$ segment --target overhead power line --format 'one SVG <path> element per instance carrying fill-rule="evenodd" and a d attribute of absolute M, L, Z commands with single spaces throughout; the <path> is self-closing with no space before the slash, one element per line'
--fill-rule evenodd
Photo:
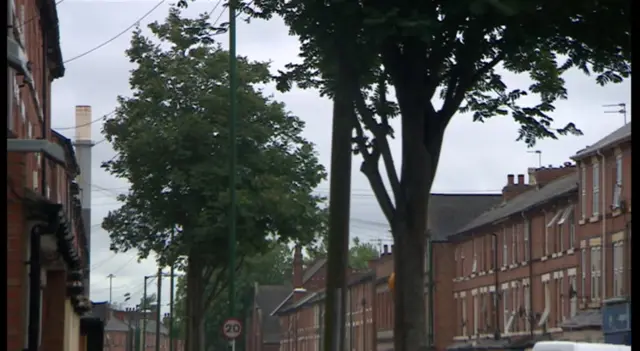
<path fill-rule="evenodd" d="M 75 129 L 89 125 L 93 124 L 106 118 L 116 112 L 116 110 L 114 110 L 93 120 L 89 122 L 82 124 L 74 126 L 66 127 L 60 127 L 58 128 L 54 127 L 53 129 L 57 131 L 66 130 L 70 130 Z"/>
<path fill-rule="evenodd" d="M 167 0 L 162 0 L 153 7 L 146 13 L 135 21 L 135 22 L 119 33 L 113 37 L 97 46 L 85 52 L 75 56 L 63 62 L 66 63 L 64 64 L 74 61 L 90 54 L 96 51 L 112 42 L 121 36 L 125 34 L 130 30 L 136 26 L 139 25 L 140 21 L 147 17 L 149 15 Z"/>

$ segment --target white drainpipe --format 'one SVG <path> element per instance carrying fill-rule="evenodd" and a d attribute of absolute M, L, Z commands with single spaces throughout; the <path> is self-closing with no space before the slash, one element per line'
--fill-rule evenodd
<path fill-rule="evenodd" d="M 606 177 L 606 159 L 603 153 L 599 149 L 597 153 L 601 158 L 601 177 L 599 186 L 601 190 L 602 203 L 601 210 L 602 214 L 601 223 L 602 223 L 601 250 L 602 270 L 601 275 L 602 281 L 601 279 L 602 286 L 601 301 L 604 301 L 606 298 L 606 276 L 607 278 L 606 269 L 606 247 L 607 249 L 606 240 L 606 186 L 604 186 L 606 183 L 605 175 Z"/>

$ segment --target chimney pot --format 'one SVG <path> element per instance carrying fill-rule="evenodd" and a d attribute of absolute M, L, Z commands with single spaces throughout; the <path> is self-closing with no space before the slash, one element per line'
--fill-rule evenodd
<path fill-rule="evenodd" d="M 524 185 L 525 183 L 525 179 L 524 174 L 519 174 L 518 177 L 518 184 L 520 185 Z"/>
<path fill-rule="evenodd" d="M 512 174 L 508 174 L 507 177 L 507 184 L 508 186 L 513 185 L 514 185 L 514 175 Z"/>

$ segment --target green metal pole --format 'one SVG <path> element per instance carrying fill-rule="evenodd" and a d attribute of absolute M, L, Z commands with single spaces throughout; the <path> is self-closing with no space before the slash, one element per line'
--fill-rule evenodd
<path fill-rule="evenodd" d="M 169 318 L 169 351 L 174 351 L 174 289 L 175 281 L 174 283 L 175 271 L 175 263 L 172 262 L 170 269 L 170 304 L 169 309 L 170 307 Z M 173 237 L 173 230 L 172 232 L 172 239 Z"/>
<path fill-rule="evenodd" d="M 236 166 L 237 150 L 236 146 L 237 96 L 237 72 L 236 41 L 236 8 L 237 4 L 236 0 L 230 0 L 229 7 L 229 42 L 230 47 L 229 51 L 230 59 L 229 63 L 230 107 L 229 123 L 230 153 L 230 191 L 229 236 L 229 282 L 228 286 L 229 300 L 229 317 L 236 317 L 235 290 L 236 239 Z"/>
<path fill-rule="evenodd" d="M 161 290 L 162 280 L 162 268 L 158 268 L 157 286 L 157 290 L 156 313 L 156 318 L 155 341 L 155 351 L 160 351 L 161 341 L 161 321 L 162 317 L 161 310 L 161 296 L 162 288 Z"/>
<path fill-rule="evenodd" d="M 430 350 L 434 349 L 434 288 L 434 272 L 433 245 L 431 236 L 430 234 L 427 240 L 428 246 L 428 277 L 429 275 L 428 282 L 429 283 L 428 290 L 428 299 L 429 309 L 428 322 L 429 328 L 428 343 Z"/>
<path fill-rule="evenodd" d="M 147 326 L 146 322 L 147 298 L 147 281 L 148 277 L 146 275 L 144 278 L 144 285 L 143 300 L 141 301 L 142 319 L 143 317 L 142 324 L 142 332 L 141 330 L 142 345 L 141 349 L 146 351 L 146 326 Z"/>

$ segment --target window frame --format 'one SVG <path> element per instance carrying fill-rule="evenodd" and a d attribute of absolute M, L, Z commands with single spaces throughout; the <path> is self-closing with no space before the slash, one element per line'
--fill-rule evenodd
<path fill-rule="evenodd" d="M 600 183 L 600 164 L 596 162 L 592 166 L 592 216 L 598 216 L 600 213 Z"/>
<path fill-rule="evenodd" d="M 591 268 L 591 301 L 600 301 L 602 293 L 601 290 L 601 271 L 602 255 L 601 246 L 590 246 L 591 258 L 590 266 Z"/>
<path fill-rule="evenodd" d="M 622 154 L 616 155 L 615 174 L 615 181 L 613 185 L 614 189 L 613 190 L 613 194 L 612 209 L 616 209 L 620 208 L 621 199 L 622 195 L 623 169 L 623 161 Z"/>

